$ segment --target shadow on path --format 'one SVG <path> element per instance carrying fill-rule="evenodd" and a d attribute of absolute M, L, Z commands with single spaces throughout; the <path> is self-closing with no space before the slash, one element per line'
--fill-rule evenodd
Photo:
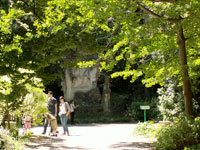
<path fill-rule="evenodd" d="M 58 133 L 58 137 L 57 137 L 42 135 L 40 133 L 43 128 L 44 127 L 36 127 L 31 129 L 34 133 L 27 143 L 24 148 L 26 148 L 23 150 L 66 150 L 64 149 L 73 150 L 152 150 L 154 149 L 152 145 L 152 143 L 156 141 L 155 140 L 141 136 L 137 136 L 132 133 L 134 129 L 136 126 L 136 124 L 97 124 L 93 123 L 95 124 L 84 124 L 72 126 L 69 127 L 70 132 L 71 136 L 63 136 L 59 134 Z M 58 129 L 59 133 L 63 133 L 63 128 L 60 126 Z"/>
<path fill-rule="evenodd" d="M 116 149 L 131 150 L 129 149 L 134 150 L 138 150 L 145 149 L 152 150 L 154 149 L 152 145 L 152 142 L 147 143 L 149 142 L 120 142 L 120 143 L 112 145 L 110 148 Z"/>
<path fill-rule="evenodd" d="M 25 145 L 25 149 L 28 149 L 41 150 L 41 148 L 51 150 L 57 150 L 70 149 L 68 150 L 73 149 L 86 150 L 85 148 L 79 147 L 69 147 L 65 145 L 62 145 L 59 143 L 66 142 L 64 143 L 68 142 L 64 139 L 57 137 L 40 136 L 33 135 L 29 140 L 29 143 Z"/>

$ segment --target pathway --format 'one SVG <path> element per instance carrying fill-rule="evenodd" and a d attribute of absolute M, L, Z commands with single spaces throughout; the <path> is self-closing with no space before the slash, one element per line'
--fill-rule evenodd
<path fill-rule="evenodd" d="M 153 150 L 152 144 L 154 140 L 152 139 L 146 138 L 142 136 L 137 136 L 133 135 L 133 131 L 136 126 L 136 124 L 88 124 L 84 125 L 81 125 L 69 126 L 70 136 L 65 135 L 65 136 L 61 135 L 62 131 L 61 125 L 58 129 L 60 134 L 56 137 L 49 136 L 45 135 L 41 135 L 41 133 L 43 129 L 43 127 L 35 127 L 31 129 L 34 133 L 33 137 L 31 138 L 29 143 L 28 143 L 24 149 L 27 150 L 66 150 L 64 149 L 73 150 Z"/>

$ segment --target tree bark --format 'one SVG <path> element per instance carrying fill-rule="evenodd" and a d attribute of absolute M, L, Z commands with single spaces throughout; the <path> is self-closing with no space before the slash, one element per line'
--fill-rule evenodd
<path fill-rule="evenodd" d="M 109 114 L 110 112 L 110 92 L 111 94 L 110 85 L 110 78 L 111 77 L 107 76 L 106 75 L 103 89 L 103 96 L 102 94 L 103 102 L 103 110 L 105 114 Z"/>
<path fill-rule="evenodd" d="M 10 110 L 6 109 L 3 115 L 3 118 L 2 123 L 4 130 L 7 126 L 8 129 L 10 129 L 10 122 L 9 111 Z M 7 121 L 7 122 L 6 123 L 6 121 Z"/>
<path fill-rule="evenodd" d="M 151 96 L 150 95 L 149 89 L 146 87 L 144 87 L 144 91 L 145 99 L 150 99 Z"/>
<path fill-rule="evenodd" d="M 178 27 L 177 39 L 178 41 L 177 43 L 179 47 L 179 51 L 180 63 L 182 72 L 183 80 L 183 88 L 185 103 L 185 111 L 187 116 L 192 116 L 194 115 L 192 99 L 192 93 L 190 81 L 188 70 L 187 60 L 186 49 L 185 40 L 186 42 L 183 31 L 183 27 L 181 25 L 177 25 Z"/>

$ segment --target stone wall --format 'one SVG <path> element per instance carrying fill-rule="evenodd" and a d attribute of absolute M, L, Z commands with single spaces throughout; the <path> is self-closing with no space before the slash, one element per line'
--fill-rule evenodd
<path fill-rule="evenodd" d="M 91 68 L 82 68 L 72 69 L 66 68 L 65 70 L 65 74 L 62 80 L 62 85 L 64 96 L 67 101 L 69 101 L 75 98 L 75 94 L 76 95 L 76 99 L 86 99 L 86 98 L 90 99 L 93 98 L 89 95 L 93 94 L 91 92 L 95 91 L 94 95 L 97 95 L 93 97 L 94 99 L 94 101 L 98 101 L 101 100 L 101 96 L 97 87 L 97 82 L 99 75 L 98 67 L 93 67 Z"/>

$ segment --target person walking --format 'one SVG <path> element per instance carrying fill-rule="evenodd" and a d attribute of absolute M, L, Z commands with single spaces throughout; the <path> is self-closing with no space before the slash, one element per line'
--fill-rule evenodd
<path fill-rule="evenodd" d="M 61 122 L 61 123 L 63 127 L 64 132 L 63 135 L 66 135 L 66 132 L 69 137 L 69 132 L 67 123 L 68 119 L 68 117 L 70 114 L 70 107 L 67 101 L 66 103 L 63 96 L 60 96 L 59 100 L 60 100 L 59 110 L 59 114 Z"/>
<path fill-rule="evenodd" d="M 74 124 L 74 120 L 75 110 L 76 109 L 80 106 L 79 105 L 75 105 L 75 104 L 74 100 L 72 100 L 70 105 L 71 115 L 71 124 Z"/>
<path fill-rule="evenodd" d="M 53 92 L 51 91 L 48 92 L 48 98 L 47 103 L 48 107 L 47 105 L 49 113 L 55 117 L 56 119 L 57 115 L 57 99 L 53 97 Z M 46 134 L 47 127 L 48 125 L 48 121 L 46 117 L 45 119 L 44 125 L 44 129 L 42 133 L 42 134 Z"/>

